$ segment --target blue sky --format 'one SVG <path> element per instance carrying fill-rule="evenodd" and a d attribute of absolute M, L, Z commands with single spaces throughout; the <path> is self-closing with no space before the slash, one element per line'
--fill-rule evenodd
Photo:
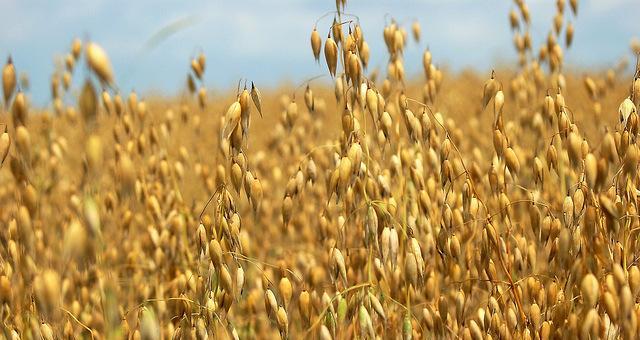
<path fill-rule="evenodd" d="M 2 61 L 10 53 L 19 71 L 27 71 L 31 81 L 31 96 L 37 104 L 45 105 L 50 98 L 49 79 L 57 59 L 67 52 L 73 37 L 88 37 L 105 47 L 112 61 L 117 82 L 121 90 L 127 92 L 133 88 L 142 94 L 157 91 L 168 94 L 176 93 L 183 85 L 190 58 L 200 50 L 204 50 L 208 58 L 205 82 L 209 89 L 226 89 L 234 87 L 240 77 L 248 78 L 263 86 L 275 86 L 284 81 L 296 82 L 326 72 L 324 63 L 318 65 L 314 62 L 309 44 L 309 36 L 315 20 L 334 7 L 334 0 L 246 0 L 242 1 L 202 0 L 169 1 L 165 0 L 92 0 L 0 0 L 0 57 Z M 419 72 L 421 67 L 420 55 L 427 45 L 431 49 L 435 63 L 448 66 L 457 70 L 473 66 L 484 71 L 499 62 L 512 62 L 515 57 L 508 22 L 508 11 L 515 6 L 508 0 L 350 0 L 346 11 L 358 15 L 366 38 L 371 46 L 371 65 L 384 67 L 387 55 L 381 35 L 386 13 L 408 27 L 415 18 L 421 23 L 423 37 L 419 45 L 411 42 L 405 56 L 407 73 Z M 631 56 L 629 46 L 632 37 L 640 35 L 639 0 L 580 0 L 577 18 L 566 10 L 575 27 L 574 47 L 566 53 L 567 63 L 579 66 L 611 66 L 623 55 Z M 528 0 L 533 22 L 533 38 L 536 45 L 546 37 L 555 11 L 555 0 Z M 194 23 L 165 40 L 149 52 L 144 50 L 144 45 L 157 31 L 171 23 L 184 18 L 192 18 Z M 319 22 L 319 30 L 326 31 L 333 19 L 329 16 Z M 73 83 L 80 84 L 85 74 L 84 68 L 78 68 Z"/>

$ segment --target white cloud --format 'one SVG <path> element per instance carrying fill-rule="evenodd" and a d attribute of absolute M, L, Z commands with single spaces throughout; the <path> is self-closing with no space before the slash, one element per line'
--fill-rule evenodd
<path fill-rule="evenodd" d="M 638 7 L 638 1 L 634 0 L 588 0 L 586 5 L 591 10 L 595 12 L 616 11 L 621 11 L 626 10 L 633 11 L 637 11 Z M 578 14 L 580 14 L 580 6 L 578 9 Z"/>

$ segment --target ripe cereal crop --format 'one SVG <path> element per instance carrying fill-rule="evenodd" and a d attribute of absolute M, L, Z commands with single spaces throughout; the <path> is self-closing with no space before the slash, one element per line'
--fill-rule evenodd
<path fill-rule="evenodd" d="M 518 56 L 515 66 L 498 65 L 491 72 L 446 70 L 438 56 L 427 48 L 417 61 L 405 57 L 408 46 L 425 46 L 434 32 L 416 20 L 398 21 L 388 14 L 378 36 L 365 36 L 358 17 L 348 13 L 348 0 L 336 0 L 334 10 L 308 25 L 308 64 L 320 63 L 325 73 L 296 85 L 272 89 L 244 77 L 217 94 L 207 90 L 205 75 L 223 66 L 199 52 L 184 58 L 185 79 L 183 97 L 150 96 L 118 90 L 119 71 L 99 41 L 76 38 L 63 49 L 65 58 L 50 77 L 51 102 L 41 108 L 31 103 L 21 77 L 20 59 L 8 57 L 2 68 L 2 109 L 0 116 L 0 331 L 3 339 L 475 339 L 636 339 L 640 333 L 640 185 L 639 166 L 640 43 L 632 43 L 634 65 L 617 64 L 608 69 L 579 71 L 565 64 L 565 54 L 578 43 L 580 4 L 577 0 L 548 2 L 555 12 L 545 36 L 531 30 L 532 15 L 525 0 L 517 0 L 503 19 Z M 369 65 L 370 55 L 384 55 L 385 65 L 379 70 Z M 409 63 L 423 67 L 419 75 L 407 74 Z M 382 50 L 370 48 L 369 39 L 385 42 Z"/>

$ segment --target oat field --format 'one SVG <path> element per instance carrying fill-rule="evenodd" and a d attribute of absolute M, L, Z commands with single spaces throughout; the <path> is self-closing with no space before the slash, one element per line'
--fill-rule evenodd
<path fill-rule="evenodd" d="M 19 60 L 8 59 L 2 67 L 2 110 L 0 114 L 0 309 L 2 338 L 9 339 L 510 339 L 634 339 L 640 334 L 640 187 L 639 161 L 640 43 L 632 42 L 625 61 L 610 68 L 584 70 L 564 64 L 564 55 L 570 50 L 579 14 L 579 0 L 548 2 L 557 12 L 539 46 L 534 44 L 526 0 L 515 0 L 513 11 L 502 19 L 519 57 L 512 65 L 494 65 L 493 72 L 454 72 L 438 66 L 447 63 L 426 49 L 421 60 L 405 60 L 403 52 L 409 44 L 426 45 L 419 21 L 400 23 L 390 16 L 378 36 L 366 36 L 346 0 L 336 0 L 335 10 L 309 27 L 308 63 L 322 63 L 327 74 L 284 88 L 263 87 L 243 77 L 220 92 L 208 91 L 203 76 L 225 66 L 207 63 L 206 54 L 185 55 L 185 82 L 172 97 L 119 92 L 118 73 L 100 42 L 71 37 L 63 64 L 51 72 L 51 102 L 41 107 L 30 102 Z M 389 59 L 384 69 L 367 68 L 372 52 Z M 421 63 L 424 74 L 406 74 L 406 63 Z M 383 39 L 387 50 L 370 50 L 368 41 Z"/>

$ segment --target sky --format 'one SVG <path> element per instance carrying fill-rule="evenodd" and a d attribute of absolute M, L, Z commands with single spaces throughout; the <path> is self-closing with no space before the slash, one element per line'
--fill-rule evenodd
<path fill-rule="evenodd" d="M 0 0 L 0 61 L 12 54 L 18 72 L 26 72 L 30 80 L 30 95 L 35 104 L 46 105 L 50 102 L 50 78 L 57 61 L 68 51 L 73 37 L 88 38 L 104 47 L 110 57 L 119 89 L 125 93 L 133 89 L 143 95 L 152 93 L 177 94 L 183 87 L 191 58 L 201 50 L 208 56 L 204 82 L 208 89 L 234 89 L 239 78 L 248 78 L 263 87 L 276 86 L 286 81 L 297 83 L 314 76 L 327 73 L 324 62 L 317 64 L 313 59 L 309 38 L 315 22 L 326 13 L 336 9 L 334 0 L 180 0 Z M 405 67 L 408 74 L 421 72 L 421 56 L 426 46 L 430 48 L 435 63 L 456 70 L 471 68 L 486 70 L 497 64 L 514 63 L 516 57 L 508 22 L 508 12 L 516 6 L 509 0 L 349 0 L 345 12 L 357 15 L 371 50 L 371 64 L 384 70 L 387 56 L 381 30 L 391 17 L 409 29 L 413 20 L 418 20 L 423 28 L 420 43 L 410 42 L 405 53 Z M 577 18 L 567 8 L 565 13 L 576 29 L 573 45 L 565 54 L 567 64 L 582 67 L 610 67 L 623 56 L 632 57 L 629 46 L 632 38 L 640 36 L 640 22 L 637 18 L 640 0 L 580 0 Z M 555 0 L 527 0 L 532 18 L 532 35 L 535 47 L 547 37 L 555 11 Z M 164 27 L 181 20 L 191 23 L 150 49 L 145 47 L 150 38 Z M 85 66 L 75 69 L 74 84 L 78 88 L 87 74 Z M 318 22 L 318 30 L 326 33 L 334 16 L 328 15 Z"/>

